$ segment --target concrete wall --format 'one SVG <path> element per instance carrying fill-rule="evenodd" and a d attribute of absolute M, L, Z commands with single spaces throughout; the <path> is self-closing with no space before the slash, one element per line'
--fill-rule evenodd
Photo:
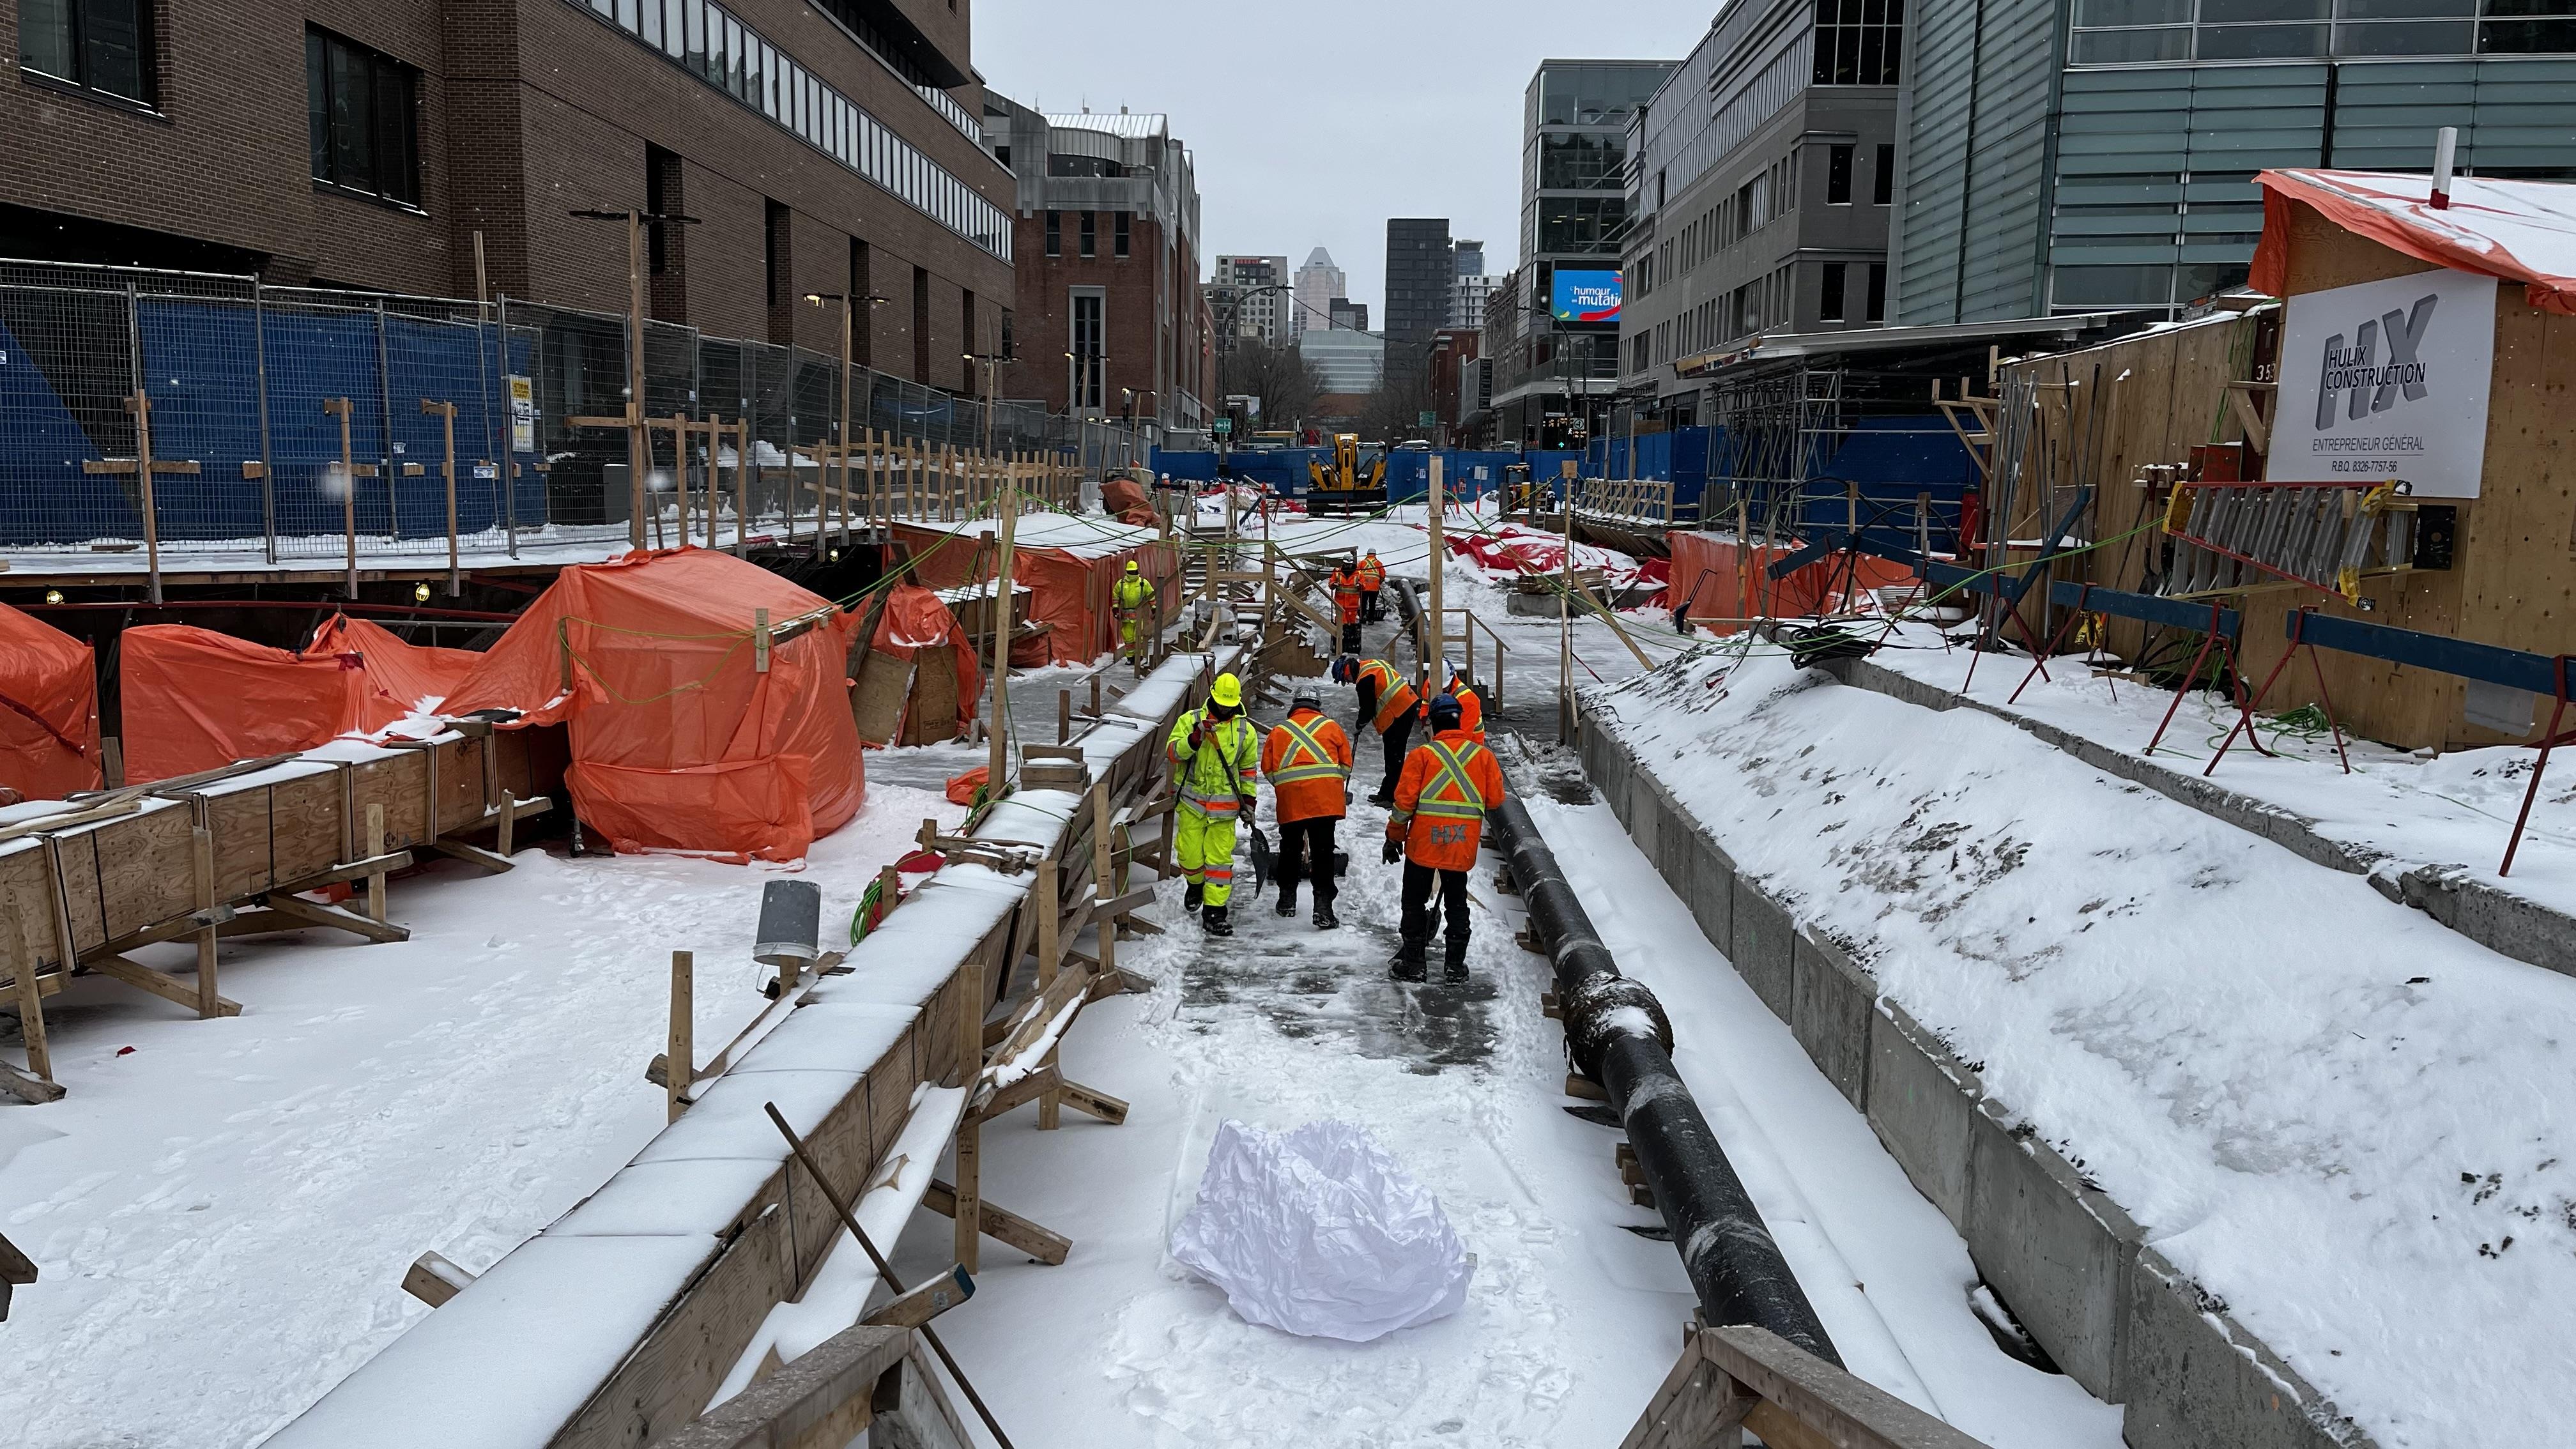
<path fill-rule="evenodd" d="M 2374 1442 L 2150 1247 L 2144 1229 L 2023 1124 L 2010 1105 L 1987 1095 L 1978 1076 L 1892 1000 L 1879 999 L 1869 965 L 1852 947 L 1798 921 L 1795 900 L 1739 872 L 1720 844 L 1611 733 L 1586 720 L 1579 747 L 1594 786 L 1736 970 L 1786 1024 L 1817 1067 L 1859 1108 L 1913 1183 L 1957 1227 L 1985 1279 L 2056 1362 L 2092 1394 L 2124 1405 L 2124 1437 L 2134 1449 L 2358 1449 Z"/>

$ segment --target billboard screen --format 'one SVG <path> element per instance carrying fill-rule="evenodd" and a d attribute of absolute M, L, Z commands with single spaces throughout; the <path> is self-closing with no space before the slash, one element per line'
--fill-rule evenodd
<path fill-rule="evenodd" d="M 1617 322 L 1622 304 L 1622 274 L 1614 270 L 1559 270 L 1553 273 L 1552 312 L 1556 319 L 1567 322 Z"/>

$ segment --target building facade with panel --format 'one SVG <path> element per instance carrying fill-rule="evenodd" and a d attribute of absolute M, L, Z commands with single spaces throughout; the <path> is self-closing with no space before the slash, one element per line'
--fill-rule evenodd
<path fill-rule="evenodd" d="M 1629 196 L 1632 216 L 1622 247 L 1627 285 L 1619 333 L 1622 393 L 1644 416 L 1678 425 L 1694 422 L 1703 364 L 1760 332 L 1810 333 L 1878 325 L 1886 320 L 1887 248 L 1894 193 L 1898 95 L 1906 58 L 1902 0 L 1769 0 L 1728 7 L 1635 119 Z"/>
<path fill-rule="evenodd" d="M 2262 221 L 2253 175 L 2262 168 L 2321 167 L 2426 172 L 2439 126 L 2459 128 L 2458 166 L 2470 174 L 2547 179 L 2576 178 L 2576 4 L 2566 0 L 2052 0 L 1915 0 L 1892 279 L 1894 321 L 1933 324 L 2134 307 L 2167 314 L 2243 280 Z"/>
<path fill-rule="evenodd" d="M 1206 420 L 1212 315 L 1197 278 L 1200 207 L 1192 157 L 1161 114 L 1040 113 L 997 96 L 987 101 L 987 131 L 1016 176 L 1017 353 L 1006 374 L 1009 397 L 1043 399 L 1051 412 L 1156 420 L 1166 428 L 1197 427 Z"/>
<path fill-rule="evenodd" d="M 1617 272 L 1629 215 L 1625 173 L 1631 116 L 1661 85 L 1675 63 L 1668 60 L 1548 60 L 1541 62 L 1525 91 L 1520 264 L 1515 283 L 1491 289 L 1482 347 L 1495 366 L 1494 436 L 1511 441 L 1562 443 L 1569 428 L 1583 425 L 1617 386 L 1617 321 L 1562 321 L 1548 311 L 1558 270 Z"/>
<path fill-rule="evenodd" d="M 1382 317 L 1389 343 L 1409 347 L 1427 343 L 1433 334 L 1449 324 L 1455 289 L 1456 265 L 1447 218 L 1391 218 L 1387 224 L 1385 296 Z"/>
<path fill-rule="evenodd" d="M 637 209 L 694 218 L 656 231 L 649 262 L 649 314 L 709 333 L 838 350 L 838 314 L 801 303 L 807 293 L 874 295 L 855 348 L 877 370 L 961 392 L 977 390 L 963 354 L 998 348 L 1012 303 L 1010 177 L 981 146 L 969 0 L 316 0 L 297 7 L 215 0 L 185 9 L 150 0 L 13 5 L 17 66 L 0 95 L 0 255 L 253 274 L 267 281 L 473 298 L 479 280 L 494 294 L 619 314 L 629 306 L 625 229 L 572 213 Z"/>
<path fill-rule="evenodd" d="M 1221 335 L 1220 346 L 1230 339 L 1252 339 L 1273 347 L 1284 347 L 1296 340 L 1295 304 L 1291 285 L 1286 256 L 1219 256 L 1214 261 L 1211 278 L 1205 289 Z"/>

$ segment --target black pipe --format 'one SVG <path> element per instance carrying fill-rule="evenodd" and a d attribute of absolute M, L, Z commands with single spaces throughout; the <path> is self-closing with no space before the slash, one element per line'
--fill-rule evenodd
<path fill-rule="evenodd" d="M 1702 1318 L 1711 1325 L 1750 1324 L 1761 1327 L 1838 1366 L 1843 1362 L 1673 1063 L 1670 1023 L 1651 991 L 1620 974 L 1521 801 L 1512 798 L 1489 812 L 1533 927 L 1550 948 L 1569 1059 L 1579 1073 L 1601 1084 L 1621 1122 L 1699 1300 Z"/>

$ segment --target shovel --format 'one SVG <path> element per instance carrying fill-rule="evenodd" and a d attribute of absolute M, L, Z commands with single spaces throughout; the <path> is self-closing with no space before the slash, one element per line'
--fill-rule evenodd
<path fill-rule="evenodd" d="M 1272 849 L 1264 834 L 1256 827 L 1248 827 L 1250 834 L 1250 842 L 1255 888 L 1254 894 L 1257 899 L 1271 874 L 1273 858 Z"/>

